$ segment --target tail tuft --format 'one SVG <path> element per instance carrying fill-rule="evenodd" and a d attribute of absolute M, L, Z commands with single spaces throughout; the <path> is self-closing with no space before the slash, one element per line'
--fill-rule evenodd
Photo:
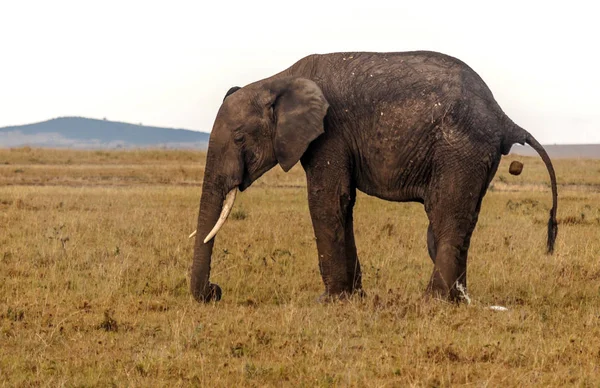
<path fill-rule="evenodd" d="M 548 223 L 548 227 L 547 250 L 547 254 L 553 254 L 554 250 L 555 241 L 557 236 L 558 230 L 558 225 L 555 214 L 554 209 L 550 209 L 550 215 Z"/>

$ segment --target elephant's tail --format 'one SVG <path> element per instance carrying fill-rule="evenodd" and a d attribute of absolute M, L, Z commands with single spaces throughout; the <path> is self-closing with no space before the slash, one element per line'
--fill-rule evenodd
<path fill-rule="evenodd" d="M 540 143 L 529 133 L 525 130 L 515 125 L 522 133 L 525 137 L 524 142 L 528 144 L 539 154 L 546 166 L 551 180 L 552 200 L 552 206 L 550 213 L 548 225 L 547 250 L 549 254 L 553 253 L 558 230 L 558 225 L 556 217 L 557 207 L 557 186 L 555 172 L 551 161 L 547 153 Z"/>

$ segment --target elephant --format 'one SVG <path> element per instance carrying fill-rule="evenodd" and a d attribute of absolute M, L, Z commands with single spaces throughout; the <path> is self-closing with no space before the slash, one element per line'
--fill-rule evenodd
<path fill-rule="evenodd" d="M 325 290 L 320 300 L 344 299 L 356 294 L 363 295 L 361 269 L 354 238 L 353 213 L 357 190 L 385 200 L 422 203 L 428 219 L 427 248 L 434 269 L 426 289 L 426 295 L 455 302 L 461 302 L 467 286 L 467 258 L 471 237 L 479 216 L 482 200 L 503 156 L 508 154 L 513 144 L 527 144 L 536 150 L 545 164 L 551 180 L 552 204 L 548 223 L 547 252 L 553 253 L 557 232 L 557 183 L 552 162 L 544 149 L 532 135 L 516 124 L 505 114 L 480 76 L 466 64 L 456 58 L 436 52 L 415 51 L 411 52 L 350 52 L 309 55 L 277 74 L 244 86 L 230 89 L 218 111 L 209 140 L 191 271 L 191 293 L 198 302 L 221 300 L 222 288 L 210 282 L 211 257 L 216 234 L 228 217 L 238 191 L 244 191 L 263 174 L 278 164 L 286 173 L 299 161 L 306 175 L 309 210 L 316 239 L 319 267 Z"/>

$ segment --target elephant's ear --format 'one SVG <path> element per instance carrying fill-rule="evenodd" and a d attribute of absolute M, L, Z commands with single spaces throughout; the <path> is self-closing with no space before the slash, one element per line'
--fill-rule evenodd
<path fill-rule="evenodd" d="M 319 136 L 324 133 L 324 119 L 329 105 L 321 90 L 315 82 L 304 78 L 287 78 L 274 81 L 273 90 L 277 95 L 274 105 L 274 114 L 276 122 L 276 127 L 274 139 L 274 149 L 276 158 L 285 172 L 289 171 L 300 159 L 311 142 Z"/>

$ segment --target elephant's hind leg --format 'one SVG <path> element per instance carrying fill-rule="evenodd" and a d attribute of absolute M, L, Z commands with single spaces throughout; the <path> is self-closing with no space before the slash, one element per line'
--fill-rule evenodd
<path fill-rule="evenodd" d="M 476 225 L 483 194 L 482 183 L 463 181 L 464 185 L 459 181 L 454 180 L 446 185 L 442 184 L 425 206 L 430 222 L 430 226 L 428 230 L 428 249 L 434 263 L 434 269 L 427 289 L 429 294 L 454 301 L 460 301 L 467 288 L 467 259 L 471 236 Z"/>

